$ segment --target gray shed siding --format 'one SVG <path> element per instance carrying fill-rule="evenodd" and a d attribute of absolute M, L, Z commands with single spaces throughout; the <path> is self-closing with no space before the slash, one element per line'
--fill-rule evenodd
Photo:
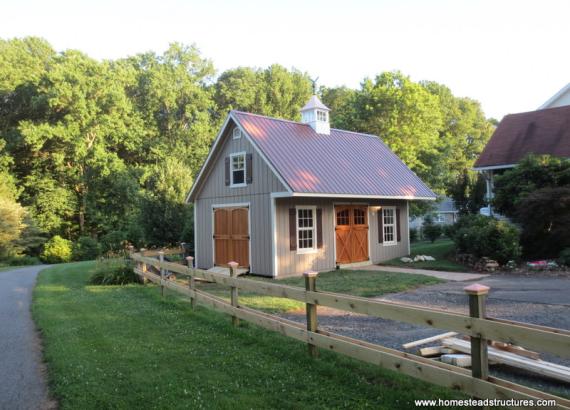
<path fill-rule="evenodd" d="M 281 198 L 276 200 L 276 230 L 277 244 L 276 251 L 278 276 L 282 276 L 298 274 L 308 270 L 320 271 L 334 269 L 336 264 L 334 204 L 367 204 L 369 208 L 369 255 L 372 263 L 377 263 L 397 257 L 404 256 L 409 253 L 409 236 L 407 210 L 407 201 L 386 200 L 352 201 L 344 199 L 324 198 Z M 299 205 L 315 206 L 322 209 L 323 247 L 315 253 L 305 254 L 299 254 L 295 251 L 290 251 L 289 240 L 289 209 Z M 378 242 L 378 210 L 373 208 L 377 206 L 397 206 L 400 210 L 400 223 L 401 241 L 394 245 L 385 245 Z"/>
<path fill-rule="evenodd" d="M 249 203 L 250 207 L 249 217 L 250 231 L 250 258 L 251 272 L 271 276 L 273 270 L 271 218 L 271 202 L 270 193 L 287 191 L 286 189 L 245 136 L 235 140 L 232 137 L 233 126 L 228 126 L 226 132 L 222 137 L 218 154 L 213 157 L 209 168 L 205 172 L 201 186 L 197 188 L 197 195 L 194 201 L 196 242 L 195 246 L 197 268 L 208 269 L 212 267 L 214 258 L 213 241 L 213 225 L 212 210 L 215 205 Z M 225 185 L 225 169 L 224 158 L 235 152 L 244 152 L 252 154 L 253 179 L 251 184 L 241 188 L 232 188 Z"/>

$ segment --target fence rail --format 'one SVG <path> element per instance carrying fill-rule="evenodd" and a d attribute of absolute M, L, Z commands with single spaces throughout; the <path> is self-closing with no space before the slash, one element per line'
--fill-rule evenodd
<path fill-rule="evenodd" d="M 192 257 L 188 257 L 189 266 L 164 261 L 163 254 L 157 259 L 135 253 L 130 256 L 138 264 L 134 271 L 142 277 L 160 285 L 162 289 L 168 289 L 190 297 L 193 306 L 197 303 L 232 316 L 235 325 L 243 320 L 307 343 L 311 354 L 318 354 L 317 347 L 329 350 L 402 373 L 425 381 L 460 391 L 479 398 L 491 398 L 529 400 L 556 400 L 556 408 L 570 410 L 570 400 L 549 394 L 504 380 L 489 376 L 486 355 L 486 340 L 498 340 L 570 358 L 570 331 L 493 318 L 486 318 L 484 314 L 484 299 L 475 294 L 470 296 L 472 302 L 481 302 L 483 309 L 481 317 L 474 317 L 445 311 L 400 303 L 375 300 L 342 294 L 318 291 L 307 277 L 305 289 L 286 285 L 259 281 L 192 268 Z M 317 306 L 328 306 L 336 309 L 452 331 L 471 336 L 472 347 L 479 346 L 481 357 L 474 355 L 472 371 L 370 343 L 318 329 Z M 307 303 L 307 326 L 239 305 L 238 294 L 239 289 L 267 295 L 287 298 Z M 231 303 L 195 288 L 195 278 L 227 286 L 231 289 Z M 166 271 L 189 276 L 188 286 L 166 279 Z M 161 274 L 150 272 L 149 266 L 156 268 Z M 235 269 L 230 266 L 230 272 L 235 274 Z"/>

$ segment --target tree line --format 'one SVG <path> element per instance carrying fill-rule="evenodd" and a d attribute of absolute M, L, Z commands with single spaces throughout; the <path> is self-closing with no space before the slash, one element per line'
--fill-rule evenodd
<path fill-rule="evenodd" d="M 57 236 L 73 241 L 90 236 L 112 250 L 127 241 L 138 246 L 157 246 L 192 240 L 192 211 L 183 201 L 229 109 L 234 109 L 299 121 L 301 108 L 312 95 L 312 85 L 308 73 L 274 64 L 266 68 L 239 67 L 217 74 L 213 62 L 203 56 L 196 47 L 174 43 L 162 54 L 149 52 L 122 59 L 98 61 L 77 50 L 58 52 L 44 39 L 30 37 L 21 39 L 0 40 L 0 257 L 22 253 L 37 254 L 43 240 Z M 322 101 L 332 109 L 331 122 L 333 127 L 379 135 L 392 150 L 436 192 L 449 195 L 457 184 L 473 177 L 469 170 L 493 131 L 494 122 L 486 118 L 478 101 L 453 95 L 447 86 L 433 82 L 415 82 L 401 72 L 382 72 L 374 78 L 365 78 L 358 89 L 320 86 L 319 91 Z"/>

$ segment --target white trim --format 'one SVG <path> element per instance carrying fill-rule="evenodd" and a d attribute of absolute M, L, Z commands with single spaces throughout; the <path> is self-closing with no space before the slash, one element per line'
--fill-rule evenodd
<path fill-rule="evenodd" d="M 406 204 L 406 212 L 407 230 L 408 228 L 407 237 L 407 254 L 410 255 L 411 253 L 410 233 L 410 228 L 409 223 L 410 225 L 409 208 L 409 201 L 407 201 Z"/>
<path fill-rule="evenodd" d="M 198 261 L 197 240 L 197 231 L 198 233 L 197 224 L 197 205 L 196 201 L 193 205 L 193 215 L 194 221 L 193 219 L 194 227 L 194 267 L 198 269 Z"/>
<path fill-rule="evenodd" d="M 212 239 L 212 267 L 216 266 L 215 265 L 215 250 L 214 227 L 215 223 L 214 214 L 214 210 L 218 208 L 247 208 L 248 212 L 248 234 L 249 238 L 248 243 L 249 253 L 248 257 L 249 267 L 249 271 L 253 272 L 252 258 L 251 249 L 252 236 L 251 227 L 251 209 L 250 202 L 243 202 L 241 203 L 234 203 L 216 204 L 212 204 L 211 209 L 211 217 Z"/>
<path fill-rule="evenodd" d="M 295 207 L 296 213 L 295 217 L 296 225 L 296 254 L 305 254 L 318 253 L 319 251 L 317 243 L 317 218 L 316 211 L 317 207 L 314 205 L 296 205 Z M 312 228 L 309 230 L 312 230 L 312 240 L 313 246 L 310 248 L 300 248 L 299 243 L 299 210 L 312 210 Z M 304 228 L 301 230 L 308 230 L 310 229 Z"/>
<path fill-rule="evenodd" d="M 539 111 L 541 109 L 554 108 L 556 107 L 549 107 L 550 105 L 561 97 L 567 92 L 570 91 L 570 83 L 567 84 L 567 85 L 562 88 L 539 107 L 538 106 Z"/>
<path fill-rule="evenodd" d="M 382 241 L 383 246 L 393 246 L 398 244 L 397 237 L 397 231 L 399 223 L 397 219 L 397 213 L 396 206 L 383 206 L 381 209 L 381 215 L 382 219 L 384 210 L 389 210 L 390 208 L 393 212 L 393 219 L 394 223 L 392 224 L 386 225 L 383 218 L 382 221 L 382 226 L 383 230 L 382 235 L 383 243 Z M 393 226 L 393 240 L 388 242 L 385 237 L 385 230 L 386 226 Z"/>
<path fill-rule="evenodd" d="M 502 165 L 485 166 L 481 167 L 474 167 L 473 170 L 478 171 L 482 171 L 491 170 L 502 169 L 513 168 L 518 164 L 504 164 Z"/>
<path fill-rule="evenodd" d="M 323 193 L 304 193 L 294 192 L 289 196 L 296 197 L 300 197 L 333 198 L 342 198 L 365 199 L 382 199 L 405 200 L 426 200 L 435 201 L 438 197 L 424 197 L 402 196 L 392 196 L 370 195 L 345 194 Z"/>
<path fill-rule="evenodd" d="M 278 275 L 278 263 L 277 242 L 277 238 L 276 215 L 276 198 L 271 195 L 270 198 L 271 225 L 272 235 L 272 275 L 275 279 Z"/>
<path fill-rule="evenodd" d="M 239 152 L 229 154 L 230 162 L 230 183 L 229 188 L 241 188 L 247 186 L 247 154 L 244 150 Z M 234 177 L 233 172 L 234 172 L 233 165 L 233 158 L 237 157 L 242 155 L 243 159 L 243 163 L 244 181 L 243 183 L 236 184 L 235 185 L 233 181 Z"/>
<path fill-rule="evenodd" d="M 234 127 L 234 128 L 232 132 L 232 140 L 236 140 L 241 139 L 242 134 L 241 133 L 241 129 L 240 131 L 239 127 Z M 235 132 L 238 131 L 237 133 Z"/>

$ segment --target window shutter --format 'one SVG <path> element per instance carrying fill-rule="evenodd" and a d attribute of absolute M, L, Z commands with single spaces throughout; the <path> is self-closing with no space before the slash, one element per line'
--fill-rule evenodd
<path fill-rule="evenodd" d="M 297 244 L 296 223 L 296 209 L 294 208 L 290 208 L 289 211 L 289 218 L 290 250 L 294 252 L 297 248 Z"/>
<path fill-rule="evenodd" d="M 225 158 L 225 185 L 228 186 L 230 185 L 230 158 L 229 156 Z"/>
<path fill-rule="evenodd" d="M 253 154 L 249 153 L 247 154 L 246 155 L 246 173 L 247 177 L 246 182 L 248 184 L 252 183 L 253 179 L 252 160 L 252 155 Z"/>
<path fill-rule="evenodd" d="M 396 219 L 395 224 L 396 222 L 397 238 L 397 242 L 399 242 L 401 241 L 401 237 L 400 220 L 400 208 L 396 208 Z"/>
<path fill-rule="evenodd" d="M 323 243 L 322 224 L 322 210 L 323 209 L 320 208 L 316 209 L 316 228 L 317 244 L 317 248 L 320 249 L 323 247 Z"/>
<path fill-rule="evenodd" d="M 378 241 L 379 243 L 383 243 L 383 211 L 381 207 L 378 211 L 377 215 L 378 221 Z"/>

